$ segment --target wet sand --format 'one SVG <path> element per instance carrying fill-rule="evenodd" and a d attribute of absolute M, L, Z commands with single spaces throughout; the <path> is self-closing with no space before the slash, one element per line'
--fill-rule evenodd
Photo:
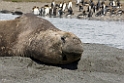
<path fill-rule="evenodd" d="M 75 64 L 67 65 L 63 68 L 61 67 L 48 65 L 42 64 L 36 62 L 31 60 L 30 58 L 22 57 L 0 57 L 0 83 L 42 83 L 40 82 L 45 83 L 123 83 L 124 81 L 124 50 L 119 49 L 98 44 L 84 44 L 84 52 L 81 59 L 78 64 L 77 66 L 77 70 L 72 68 L 76 68 L 76 65 Z"/>

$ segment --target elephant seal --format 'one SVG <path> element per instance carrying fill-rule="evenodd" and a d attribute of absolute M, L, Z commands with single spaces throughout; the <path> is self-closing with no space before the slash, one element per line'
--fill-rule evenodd
<path fill-rule="evenodd" d="M 13 20 L 1 21 L 0 22 L 0 56 L 17 56 L 32 57 L 44 63 L 53 64 L 66 64 L 71 63 L 80 59 L 83 52 L 82 42 L 81 41 L 77 36 L 72 33 L 63 31 L 57 28 L 47 20 L 43 19 L 31 14 L 25 14 L 18 17 Z"/>

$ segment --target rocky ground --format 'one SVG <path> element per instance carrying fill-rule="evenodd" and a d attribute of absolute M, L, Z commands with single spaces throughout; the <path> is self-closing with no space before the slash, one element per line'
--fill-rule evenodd
<path fill-rule="evenodd" d="M 124 50 L 106 46 L 105 45 L 95 44 L 84 44 L 84 52 L 82 55 L 82 57 L 78 64 L 75 63 L 66 65 L 55 66 L 42 64 L 35 61 L 33 61 L 29 58 L 23 57 L 0 57 L 0 83 L 124 83 Z M 31 12 L 32 7 L 36 5 L 40 7 L 44 5 L 49 3 L 31 2 L 23 2 L 17 3 L 0 1 L 0 9 L 4 9 L 14 11 L 16 10 L 21 11 L 25 13 L 27 13 Z M 76 6 L 74 11 L 76 11 L 78 13 L 73 15 L 78 15 L 79 12 L 76 9 Z M 107 18 L 110 20 L 110 17 Z M 119 17 L 115 17 L 115 19 L 117 18 Z"/>

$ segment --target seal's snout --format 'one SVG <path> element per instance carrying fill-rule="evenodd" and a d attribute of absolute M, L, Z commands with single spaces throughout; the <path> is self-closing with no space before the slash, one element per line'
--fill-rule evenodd
<path fill-rule="evenodd" d="M 61 39 L 63 42 L 63 49 L 61 49 L 65 52 L 70 53 L 75 53 L 79 54 L 83 52 L 83 47 L 82 43 L 79 38 L 73 37 L 74 38 L 61 37 Z"/>
<path fill-rule="evenodd" d="M 65 61 L 72 62 L 80 59 L 83 52 L 83 47 L 82 43 L 79 38 L 75 37 L 61 37 L 62 42 L 63 40 L 62 53 L 63 61 Z"/>

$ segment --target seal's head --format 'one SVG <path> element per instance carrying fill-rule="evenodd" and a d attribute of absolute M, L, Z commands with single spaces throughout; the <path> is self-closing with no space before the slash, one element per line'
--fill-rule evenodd
<path fill-rule="evenodd" d="M 56 64 L 66 64 L 74 62 L 79 60 L 80 59 L 83 52 L 82 43 L 78 37 L 72 33 L 69 32 L 59 31 L 45 30 L 47 31 L 41 32 L 39 33 L 35 39 L 35 42 L 32 42 L 32 47 L 29 48 L 31 48 L 33 52 L 31 53 L 33 54 L 32 57 L 41 61 L 45 63 Z"/>

